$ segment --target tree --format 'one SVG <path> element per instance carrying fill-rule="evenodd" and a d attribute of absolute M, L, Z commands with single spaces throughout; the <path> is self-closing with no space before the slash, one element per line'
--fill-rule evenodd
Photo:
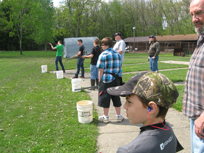
<path fill-rule="evenodd" d="M 47 43 L 45 42 L 53 42 L 53 29 L 55 24 L 54 19 L 54 11 L 53 4 L 49 1 L 51 0 L 36 0 L 34 9 L 31 9 L 30 12 L 30 16 L 32 19 L 33 26 L 32 27 L 33 31 L 31 35 L 31 38 L 34 39 L 37 44 L 45 44 L 45 50 L 47 50 Z"/>

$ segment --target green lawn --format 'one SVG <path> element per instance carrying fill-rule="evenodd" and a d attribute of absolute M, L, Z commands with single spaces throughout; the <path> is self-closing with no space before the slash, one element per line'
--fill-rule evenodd
<path fill-rule="evenodd" d="M 71 91 L 71 83 L 70 79 L 56 79 L 55 74 L 45 73 L 41 74 L 41 65 L 46 64 L 48 65 L 48 69 L 54 70 L 53 64 L 55 53 L 53 52 L 23 52 L 23 56 L 20 56 L 19 52 L 0 52 L 0 110 L 0 129 L 3 129 L 3 132 L 0 132 L 0 148 L 1 152 L 54 152 L 52 153 L 61 152 L 81 152 L 85 153 L 88 152 L 95 153 L 97 149 L 96 145 L 98 133 L 97 124 L 97 114 L 94 108 L 94 122 L 89 124 L 82 124 L 78 122 L 78 119 L 76 106 L 76 102 L 83 99 L 90 100 L 90 98 L 86 92 L 75 93 Z"/>
<path fill-rule="evenodd" d="M 149 62 L 147 61 L 148 55 L 147 53 L 137 53 L 139 54 L 126 53 L 125 55 L 125 59 L 123 64 L 131 64 L 140 63 Z M 159 61 L 175 60 L 176 61 L 188 61 L 186 62 L 190 61 L 190 57 L 172 56 L 174 55 L 172 54 L 160 54 L 159 57 Z"/>
<path fill-rule="evenodd" d="M 56 52 L 52 51 L 23 51 L 23 55 L 20 55 L 20 52 L 0 52 L 0 117 L 0 129 L 4 129 L 0 133 L 0 150 L 3 152 L 57 152 L 65 152 L 94 153 L 98 150 L 96 146 L 98 133 L 97 124 L 98 124 L 97 117 L 98 119 L 97 113 L 94 108 L 94 117 L 93 122 L 89 124 L 82 124 L 78 122 L 76 102 L 83 99 L 90 100 L 88 94 L 84 91 L 77 93 L 71 92 L 71 79 L 56 79 L 56 75 L 49 73 L 41 73 L 41 65 L 48 65 L 48 71 L 55 70 L 54 62 Z M 133 54 L 127 53 L 125 56 L 125 61 L 123 64 L 123 72 L 129 72 L 149 70 L 149 65 L 147 61 L 147 54 Z M 167 76 L 174 82 L 184 81 L 186 75 L 187 69 L 182 70 L 161 71 L 161 73 Z M 160 60 L 168 60 L 189 61 L 191 57 L 178 57 L 171 54 L 160 54 Z M 184 88 L 184 86 L 177 86 L 180 95 L 174 108 L 181 111 Z M 63 59 L 63 63 L 66 69 L 76 69 L 76 59 L 70 60 Z M 159 63 L 159 69 L 165 69 L 187 67 L 186 65 L 179 65 Z M 124 74 L 122 79 L 126 82 L 135 74 L 131 73 L 129 74 Z M 85 59 L 84 66 L 89 69 L 90 63 L 90 59 Z M 90 72 L 90 70 L 86 68 L 85 72 Z"/>

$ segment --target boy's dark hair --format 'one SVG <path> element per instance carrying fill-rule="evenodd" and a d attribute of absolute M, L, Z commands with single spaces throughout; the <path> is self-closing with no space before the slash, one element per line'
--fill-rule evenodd
<path fill-rule="evenodd" d="M 97 46 L 98 45 L 100 44 L 100 40 L 99 39 L 95 39 L 94 42 Z"/>
<path fill-rule="evenodd" d="M 77 39 L 79 40 L 77 41 L 82 43 L 83 42 L 82 39 Z"/>
<path fill-rule="evenodd" d="M 112 38 L 108 37 L 106 37 L 102 39 L 101 44 L 106 46 L 113 47 L 113 42 Z"/>
<path fill-rule="evenodd" d="M 157 117 L 162 117 L 164 120 L 167 113 L 169 108 L 158 106 L 160 105 L 157 105 L 159 109 L 159 112 L 156 117 L 159 118 Z M 142 103 L 145 108 L 146 108 L 150 106 L 148 105 L 150 101 L 149 101 L 144 98 L 138 96 L 138 97 Z"/>
<path fill-rule="evenodd" d="M 57 41 L 60 42 L 62 45 L 62 41 L 61 40 Z"/>

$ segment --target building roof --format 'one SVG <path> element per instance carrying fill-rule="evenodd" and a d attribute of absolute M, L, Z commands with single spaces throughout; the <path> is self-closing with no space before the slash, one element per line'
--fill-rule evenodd
<path fill-rule="evenodd" d="M 144 36 L 142 37 L 135 37 L 135 41 L 134 41 L 134 37 L 129 37 L 123 40 L 126 42 L 147 42 L 149 41 L 149 36 Z"/>
<path fill-rule="evenodd" d="M 177 41 L 197 41 L 198 37 L 198 35 L 196 34 L 187 34 L 183 35 L 173 35 L 159 36 L 155 36 L 157 40 L 157 41 L 162 42 Z M 142 37 L 135 37 L 135 42 L 148 42 L 149 40 L 149 36 L 146 36 Z M 129 37 L 123 40 L 126 42 L 134 42 L 134 37 Z"/>
<path fill-rule="evenodd" d="M 198 35 L 196 34 L 188 34 L 184 35 L 174 35 L 160 36 L 156 36 L 157 41 L 161 41 L 159 42 L 164 41 L 197 41 L 198 37 Z"/>

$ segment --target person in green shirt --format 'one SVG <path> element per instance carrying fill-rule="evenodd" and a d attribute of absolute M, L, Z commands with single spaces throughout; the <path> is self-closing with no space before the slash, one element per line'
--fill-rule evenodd
<path fill-rule="evenodd" d="M 57 49 L 56 57 L 55 62 L 56 71 L 58 71 L 58 61 L 59 61 L 63 71 L 65 74 L 65 69 L 62 62 L 62 58 L 63 48 L 62 42 L 63 41 L 59 40 L 57 46 L 53 47 L 54 46 L 50 43 L 48 44 L 50 44 L 52 49 L 54 50 Z"/>

